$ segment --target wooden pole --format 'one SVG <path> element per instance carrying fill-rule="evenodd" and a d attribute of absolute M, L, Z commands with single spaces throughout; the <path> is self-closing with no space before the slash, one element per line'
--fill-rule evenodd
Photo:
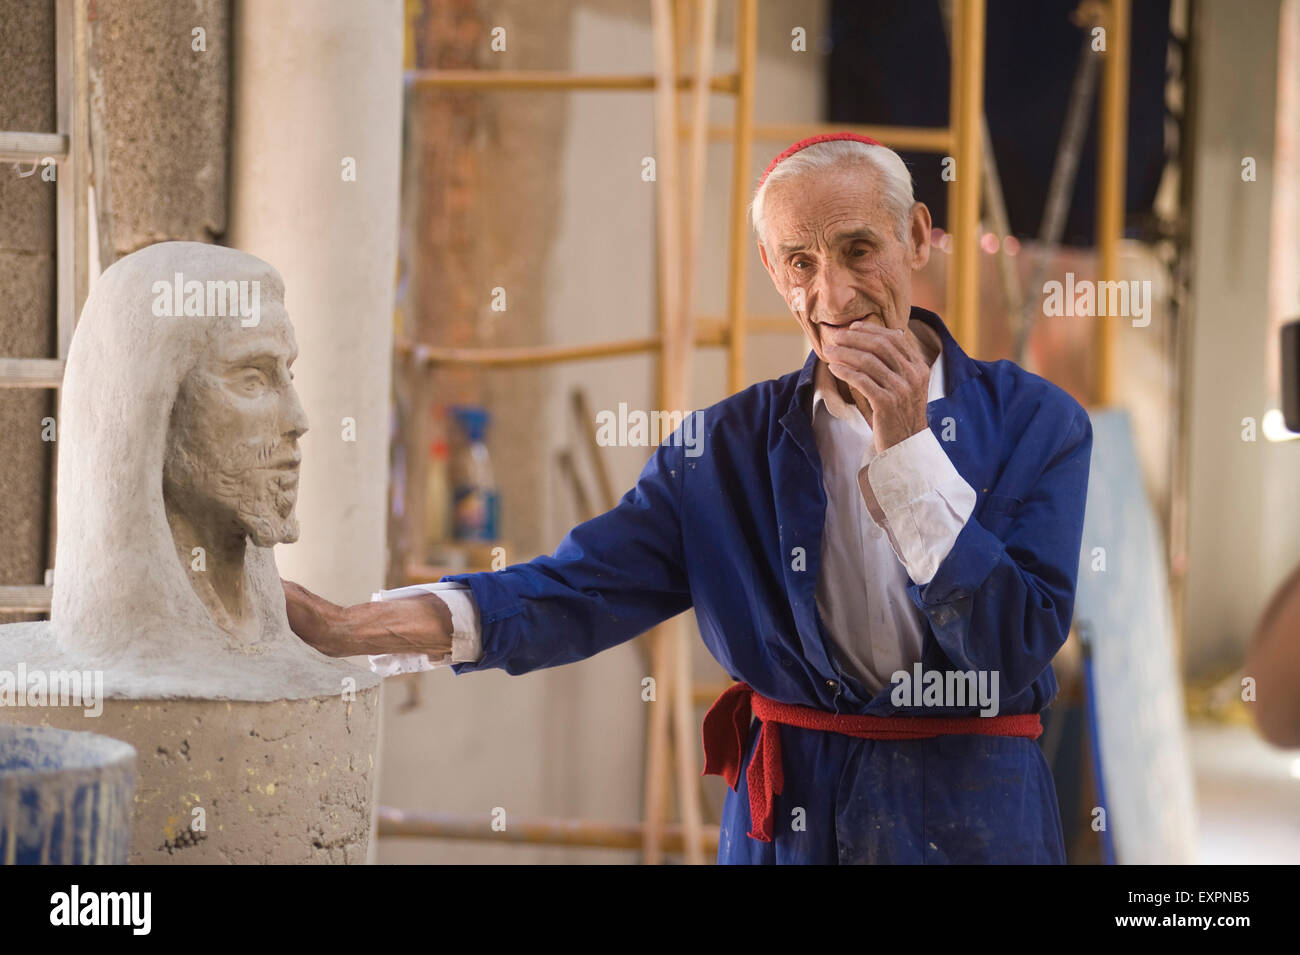
<path fill-rule="evenodd" d="M 659 391 L 657 406 L 662 409 L 680 410 L 684 405 L 686 367 L 691 343 L 686 335 L 682 293 L 683 257 L 677 136 L 677 96 L 673 79 L 676 73 L 672 0 L 652 0 L 652 13 L 656 86 L 654 100 L 655 139 L 657 287 L 659 330 L 663 340 L 659 361 Z M 654 436 L 657 444 L 665 435 Z"/>
<path fill-rule="evenodd" d="M 654 701 L 649 703 L 645 767 L 644 822 L 642 848 L 644 865 L 656 865 L 662 861 L 664 833 L 667 813 L 668 776 L 669 770 L 668 743 L 670 697 L 667 693 L 671 670 L 672 645 L 667 635 L 665 626 L 661 625 L 649 633 L 652 678 L 654 682 Z"/>
<path fill-rule="evenodd" d="M 728 254 L 727 313 L 729 332 L 727 371 L 727 390 L 729 394 L 741 390 L 745 380 L 746 356 L 744 318 L 745 308 L 746 264 L 752 251 L 747 213 L 751 195 L 751 155 L 753 143 L 754 74 L 757 51 L 757 15 L 756 0 L 737 0 L 737 17 L 735 52 L 738 83 L 735 106 L 732 166 L 731 223 Z"/>
<path fill-rule="evenodd" d="M 704 186 L 707 168 L 707 139 L 709 100 L 708 78 L 712 74 L 717 15 L 716 0 L 699 0 L 688 5 L 695 13 L 692 113 L 689 134 L 685 207 L 681 210 L 682 234 L 680 289 L 682 364 L 677 378 L 681 390 L 678 404 L 666 406 L 668 410 L 686 411 L 690 354 L 694 339 L 692 300 L 694 268 L 702 219 Z M 689 631 L 681 617 L 670 623 L 673 644 L 674 675 L 671 694 L 678 801 L 683 828 L 684 848 L 688 864 L 704 864 L 702 808 L 699 799 L 697 749 L 693 741 L 699 736 L 695 720 Z M 684 16 L 678 22 L 684 28 L 677 31 L 679 60 L 686 57 L 690 36 Z"/>
<path fill-rule="evenodd" d="M 672 691 L 674 742 L 678 801 L 685 845 L 686 862 L 692 865 L 704 864 L 703 820 L 699 794 L 700 769 L 697 758 L 701 730 L 696 721 L 694 698 L 692 690 L 692 656 L 688 629 L 683 615 L 668 623 L 672 630 L 674 675 Z"/>
<path fill-rule="evenodd" d="M 592 413 L 585 391 L 581 388 L 574 388 L 570 394 L 571 407 L 576 425 L 583 438 L 594 475 L 598 494 L 597 509 L 602 512 L 611 509 L 617 504 L 617 497 L 607 464 L 596 438 L 595 417 Z"/>
<path fill-rule="evenodd" d="M 575 847 L 619 849 L 636 849 L 641 845 L 644 826 L 638 824 L 579 819 L 540 818 L 516 818 L 507 816 L 505 829 L 493 829 L 494 818 L 489 814 L 464 814 L 434 811 L 406 810 L 385 806 L 378 808 L 378 838 L 427 838 Z M 664 828 L 662 842 L 665 852 L 679 853 L 684 851 L 682 827 L 670 825 Z M 705 827 L 704 840 L 706 848 L 716 852 L 719 836 L 717 827 Z"/>
<path fill-rule="evenodd" d="M 419 346 L 407 340 L 395 341 L 395 349 L 401 354 L 417 353 L 417 361 L 426 365 L 478 365 L 496 367 L 536 366 L 557 363 L 653 352 L 658 351 L 663 345 L 658 337 L 622 341 L 560 346 L 529 346 L 490 348 L 472 348 Z"/>
<path fill-rule="evenodd" d="M 1004 237 L 1010 235 L 1009 219 L 987 122 L 981 102 L 978 117 L 980 144 L 980 162 L 982 197 L 979 207 L 986 218 L 990 229 L 995 236 Z M 1024 308 L 1024 292 L 1014 260 L 1009 255 L 997 255 L 996 260 L 1008 311 L 1015 316 L 1022 315 Z M 953 0 L 941 0 L 940 6 L 950 51 L 953 43 L 952 29 Z"/>
<path fill-rule="evenodd" d="M 1131 9 L 1129 0 L 1108 0 L 1106 21 L 1106 35 L 1099 122 L 1099 141 L 1097 239 L 1101 281 L 1119 280 L 1119 245 L 1124 225 Z M 1096 394 L 1099 404 L 1105 406 L 1113 401 L 1115 387 L 1113 324 L 1111 320 L 1094 316 L 1094 345 L 1097 371 Z"/>
<path fill-rule="evenodd" d="M 969 354 L 978 355 L 978 320 L 979 210 L 981 175 L 981 127 L 983 101 L 985 2 L 981 0 L 961 0 L 954 5 L 950 98 L 950 126 L 954 133 L 955 178 L 950 183 L 948 216 L 953 246 L 947 284 L 949 312 L 957 341 Z"/>
<path fill-rule="evenodd" d="M 466 70 L 416 70 L 407 72 L 407 81 L 416 89 L 445 89 L 488 91 L 574 91 L 597 92 L 652 91 L 658 87 L 658 75 L 624 74 L 580 74 L 551 71 L 491 70 L 470 69 Z M 736 76 L 724 74 L 708 78 L 709 89 L 719 93 L 733 93 L 737 82 Z M 676 88 L 689 89 L 693 79 L 684 76 L 673 79 L 670 74 L 667 82 Z"/>
<path fill-rule="evenodd" d="M 429 557 L 429 546 L 435 542 L 427 541 L 427 493 L 430 464 L 430 419 L 434 405 L 434 379 L 417 363 L 420 356 L 418 350 L 413 361 L 402 362 L 400 366 L 405 377 L 409 416 L 404 431 L 406 441 L 404 450 L 405 482 L 404 494 L 405 534 L 400 544 L 399 566 L 425 562 Z"/>
<path fill-rule="evenodd" d="M 694 338 L 693 280 L 695 261 L 698 253 L 707 165 L 708 126 L 710 95 L 706 81 L 713 68 L 713 56 L 716 39 L 717 8 L 716 0 L 698 0 L 695 42 L 694 87 L 687 168 L 687 202 L 683 217 L 685 223 L 684 236 L 681 301 L 683 312 L 684 337 L 689 344 Z"/>
<path fill-rule="evenodd" d="M 651 7 L 656 85 L 654 103 L 656 170 L 656 228 L 658 325 L 663 344 L 659 356 L 655 406 L 660 408 L 679 407 L 684 383 L 678 365 L 688 344 L 682 334 L 681 289 L 681 247 L 678 226 L 680 213 L 677 176 L 677 122 L 674 49 L 675 31 L 671 0 L 652 0 Z M 673 688 L 673 633 L 666 623 L 655 628 L 650 635 L 652 669 L 655 691 L 647 734 L 645 812 L 643 839 L 643 862 L 651 865 L 661 863 L 670 767 L 668 734 Z"/>

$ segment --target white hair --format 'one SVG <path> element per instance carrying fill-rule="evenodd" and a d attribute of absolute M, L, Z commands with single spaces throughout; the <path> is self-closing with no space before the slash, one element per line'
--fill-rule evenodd
<path fill-rule="evenodd" d="M 764 205 L 768 190 L 772 185 L 810 172 L 829 169 L 851 164 L 865 164 L 879 172 L 881 196 L 896 223 L 896 232 L 899 239 L 905 239 L 911 211 L 915 201 L 911 174 L 897 153 L 882 145 L 872 145 L 852 140 L 832 140 L 814 144 L 795 153 L 777 165 L 758 189 L 750 205 L 750 217 L 760 241 L 765 243 L 765 226 Z"/>

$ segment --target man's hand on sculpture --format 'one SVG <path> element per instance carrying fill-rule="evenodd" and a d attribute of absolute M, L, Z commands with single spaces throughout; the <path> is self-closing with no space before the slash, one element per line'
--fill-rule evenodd
<path fill-rule="evenodd" d="M 431 660 L 441 659 L 452 650 L 452 623 L 450 609 L 433 593 L 393 600 L 368 602 L 347 607 L 336 605 L 290 581 L 282 581 L 290 627 L 304 642 L 327 656 L 373 655 L 416 652 L 428 654 Z"/>
<path fill-rule="evenodd" d="M 320 597 L 291 581 L 281 580 L 286 600 L 286 610 L 290 627 L 298 637 L 320 652 L 333 656 L 345 656 L 347 652 L 335 652 L 335 646 L 339 642 L 339 632 L 343 608 Z"/>
<path fill-rule="evenodd" d="M 831 372 L 864 398 L 872 412 L 870 422 L 877 451 L 883 451 L 928 427 L 926 409 L 929 387 L 930 367 L 918 341 L 909 332 L 860 321 L 844 327 L 828 325 L 823 327 L 825 358 Z"/>

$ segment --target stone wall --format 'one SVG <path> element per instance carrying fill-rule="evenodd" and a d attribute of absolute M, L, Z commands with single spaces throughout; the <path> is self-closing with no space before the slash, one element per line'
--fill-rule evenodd
<path fill-rule="evenodd" d="M 114 260 L 152 243 L 171 240 L 216 241 L 226 230 L 229 135 L 230 38 L 231 0 L 188 0 L 160 5 L 156 0 L 116 0 L 91 4 L 92 67 L 102 76 L 103 128 L 106 133 L 107 177 L 95 176 L 101 232 L 110 232 Z"/>

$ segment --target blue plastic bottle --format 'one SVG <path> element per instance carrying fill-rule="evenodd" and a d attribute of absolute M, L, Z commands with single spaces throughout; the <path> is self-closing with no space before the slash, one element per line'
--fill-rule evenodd
<path fill-rule="evenodd" d="M 485 441 L 490 418 L 489 412 L 481 406 L 455 406 L 451 410 L 466 439 L 458 448 L 452 460 L 453 536 L 456 540 L 490 541 L 498 538 L 498 494 Z"/>

